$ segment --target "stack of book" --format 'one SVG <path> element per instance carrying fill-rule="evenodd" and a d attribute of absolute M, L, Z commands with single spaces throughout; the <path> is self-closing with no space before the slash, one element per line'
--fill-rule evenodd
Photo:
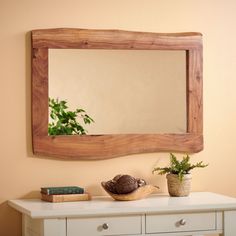
<path fill-rule="evenodd" d="M 90 200 L 91 198 L 89 194 L 85 192 L 83 188 L 76 186 L 66 186 L 64 187 L 42 187 L 41 190 L 41 199 L 44 201 L 55 202 L 59 202 L 78 201 L 83 201 Z"/>

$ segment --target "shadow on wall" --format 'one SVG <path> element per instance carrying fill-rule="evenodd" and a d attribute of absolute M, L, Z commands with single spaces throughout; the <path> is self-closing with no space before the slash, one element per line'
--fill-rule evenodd
<path fill-rule="evenodd" d="M 0 205 L 0 236 L 21 236 L 22 229 L 22 218 L 21 213 L 18 212 L 8 205 L 7 201 L 6 201 L 1 204 Z M 19 197 L 21 199 L 27 199 L 40 198 L 40 192 L 38 191 L 32 191 L 23 196 Z M 14 228 L 13 225 L 13 221 L 14 223 Z"/>
<path fill-rule="evenodd" d="M 4 203 L 0 204 L 0 235 L 3 236 L 13 236 L 11 235 L 17 236 L 21 236 L 21 214 L 9 206 L 8 206 L 7 202 L 2 202 Z"/>

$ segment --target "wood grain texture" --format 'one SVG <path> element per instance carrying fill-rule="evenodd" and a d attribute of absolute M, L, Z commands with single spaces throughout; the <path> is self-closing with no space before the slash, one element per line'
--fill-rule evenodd
<path fill-rule="evenodd" d="M 156 49 L 160 50 L 161 49 L 172 50 L 170 49 L 186 50 L 193 49 L 201 46 L 201 33 L 160 33 L 138 32 L 127 31 L 117 30 L 99 30 L 77 29 L 69 29 L 62 28 L 58 29 L 32 30 L 32 44 L 33 48 L 74 48 L 97 49 L 149 49 L 151 50 Z"/>
<path fill-rule="evenodd" d="M 187 76 L 187 121 L 188 119 L 187 126 L 187 132 L 194 133 L 203 133 L 203 93 L 202 95 L 203 87 L 203 78 L 202 70 L 203 72 L 202 65 L 202 50 L 198 49 L 196 50 L 189 50 L 187 54 L 188 65 Z"/>
<path fill-rule="evenodd" d="M 32 112 L 33 136 L 38 135 L 47 135 L 48 133 L 48 127 L 47 129 L 48 123 L 48 110 L 48 49 L 42 48 L 44 49 L 33 49 L 32 52 L 32 84 L 31 82 L 32 88 Z"/>
<path fill-rule="evenodd" d="M 82 194 L 67 194 L 53 195 L 49 195 L 41 193 L 41 200 L 49 202 L 55 202 L 53 203 L 63 202 L 69 202 L 82 201 L 86 201 L 91 200 L 91 198 L 90 194 L 86 193 Z"/>
<path fill-rule="evenodd" d="M 33 150 L 34 154 L 61 158 L 94 160 L 95 159 L 105 159 L 130 154 L 154 152 L 183 152 L 192 153 L 201 151 L 203 148 L 203 138 L 202 80 L 202 41 L 200 33 L 174 33 L 168 34 L 124 31 L 118 30 L 97 30 L 75 29 L 45 29 L 45 30 L 32 30 L 32 124 Z M 48 49 L 51 48 L 117 49 L 175 50 L 186 50 L 187 92 L 187 133 L 175 134 L 134 134 L 94 135 L 86 135 L 80 136 L 76 135 L 66 136 L 48 136 Z"/>
<path fill-rule="evenodd" d="M 101 184 L 103 188 L 114 200 L 121 201 L 128 201 L 139 200 L 145 198 L 149 195 L 157 191 L 158 189 L 159 188 L 152 185 L 145 185 L 138 188 L 132 192 L 127 194 L 115 194 L 111 192 L 106 189 L 106 182 L 102 182 Z"/>
<path fill-rule="evenodd" d="M 47 155 L 55 157 L 75 159 L 85 159 L 89 160 L 100 159 L 108 159 L 108 158 L 121 156 L 129 154 L 160 152 L 185 152 L 189 153 L 198 152 L 202 149 L 203 138 L 201 134 L 192 134 L 189 133 L 185 134 L 132 134 L 96 135 L 90 135 L 78 136 L 80 135 L 66 136 L 62 135 L 58 136 L 38 136 L 34 137 L 34 154 Z"/>

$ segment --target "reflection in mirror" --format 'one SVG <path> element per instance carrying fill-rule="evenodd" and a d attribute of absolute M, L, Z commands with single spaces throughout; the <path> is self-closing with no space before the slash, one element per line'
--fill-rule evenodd
<path fill-rule="evenodd" d="M 105 134 L 170 133 L 186 133 L 187 128 L 186 105 L 186 50 L 116 50 L 92 49 L 88 50 L 78 49 L 49 49 L 49 97 L 67 101 L 70 110 L 74 110 L 79 107 L 85 110 L 87 114 L 92 117 L 95 122 L 89 125 L 84 125 L 89 134 Z"/>

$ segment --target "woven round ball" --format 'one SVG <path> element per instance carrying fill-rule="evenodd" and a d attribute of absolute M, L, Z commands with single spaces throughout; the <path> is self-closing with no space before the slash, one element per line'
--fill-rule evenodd
<path fill-rule="evenodd" d="M 110 180 L 106 182 L 105 187 L 109 192 L 116 194 L 117 193 L 115 185 L 116 185 L 116 181 Z"/>
<path fill-rule="evenodd" d="M 137 180 L 133 177 L 129 175 L 123 175 L 116 181 L 115 188 L 117 193 L 120 194 L 124 194 L 129 193 L 137 189 L 138 188 L 138 184 Z"/>
<path fill-rule="evenodd" d="M 124 175 L 120 174 L 119 174 L 117 175 L 113 178 L 114 183 L 115 181 L 116 183 L 118 179 L 122 176 Z"/>

